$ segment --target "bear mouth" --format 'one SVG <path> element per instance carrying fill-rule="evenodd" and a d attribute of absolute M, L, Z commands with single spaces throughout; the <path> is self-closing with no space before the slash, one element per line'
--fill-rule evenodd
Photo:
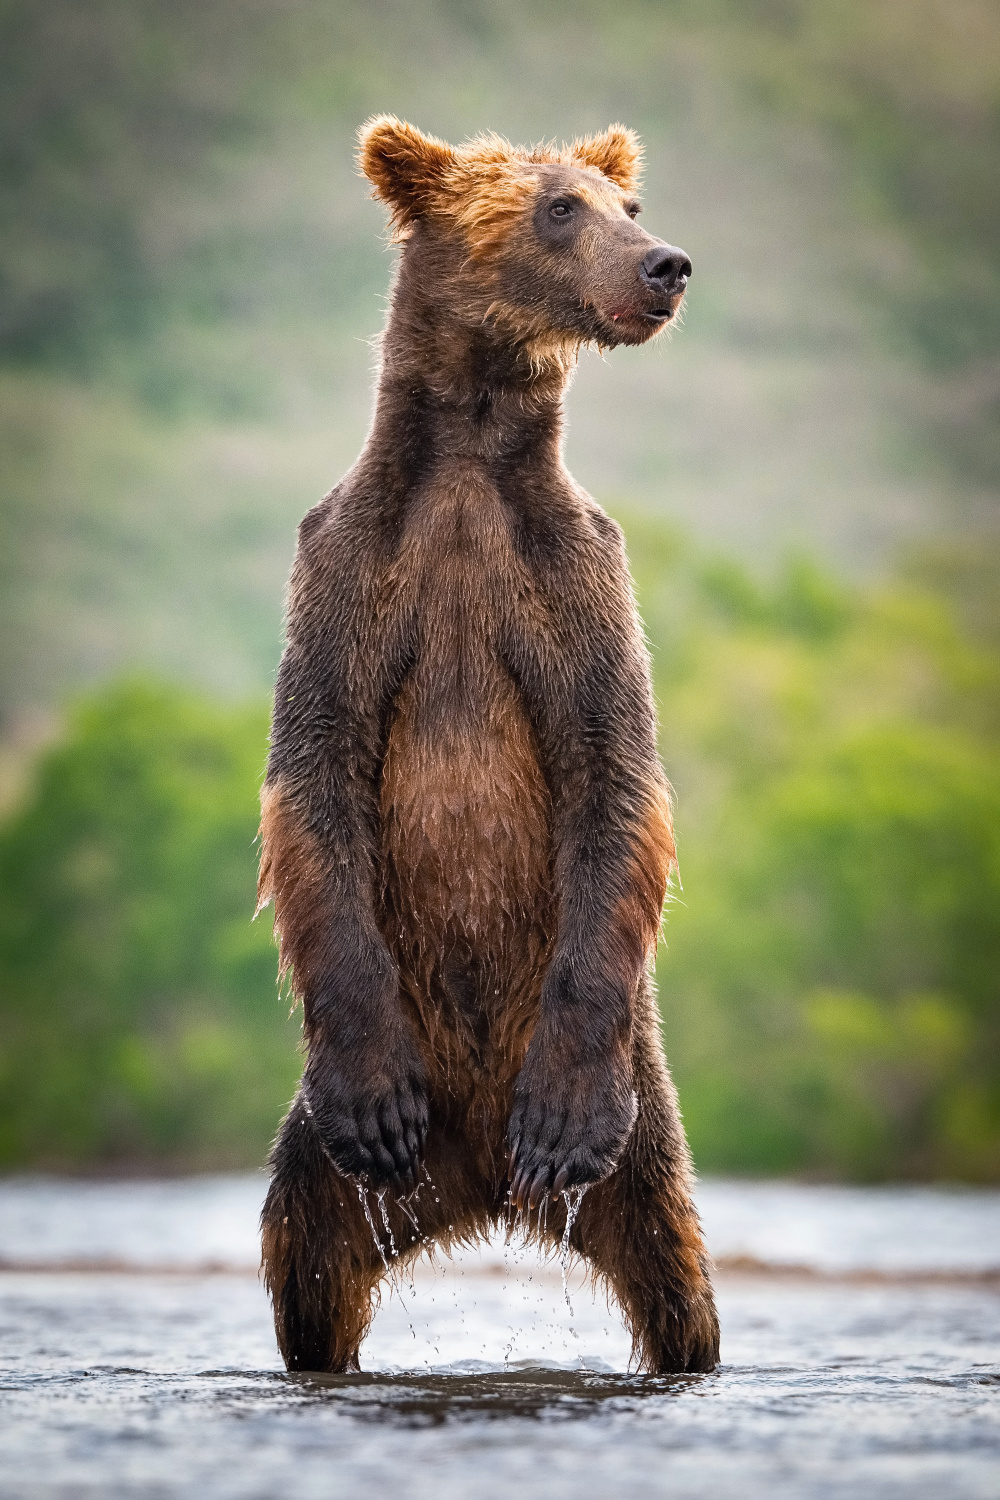
<path fill-rule="evenodd" d="M 601 331 L 590 335 L 615 344 L 641 344 L 650 339 L 674 320 L 682 299 L 678 298 L 658 307 L 625 306 L 613 307 L 607 310 L 594 308 Z"/>
<path fill-rule="evenodd" d="M 648 322 L 658 325 L 669 322 L 673 317 L 677 307 L 668 305 L 660 308 L 646 309 L 636 308 L 615 310 L 610 315 L 611 324 L 626 324 L 630 321 L 635 320 Z"/>

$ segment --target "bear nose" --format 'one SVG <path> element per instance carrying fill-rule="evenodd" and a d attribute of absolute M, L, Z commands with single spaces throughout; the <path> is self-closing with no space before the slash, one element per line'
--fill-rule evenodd
<path fill-rule="evenodd" d="M 674 246 L 659 244 L 650 249 L 643 258 L 641 265 L 641 275 L 643 280 L 656 289 L 668 293 L 676 293 L 683 290 L 692 271 L 690 259 L 682 249 Z"/>

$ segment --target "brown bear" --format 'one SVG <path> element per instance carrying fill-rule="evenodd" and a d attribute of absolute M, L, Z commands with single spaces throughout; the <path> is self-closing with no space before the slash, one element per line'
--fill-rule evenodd
<path fill-rule="evenodd" d="M 360 166 L 389 211 L 402 249 L 383 341 L 375 418 L 358 463 L 302 523 L 287 603 L 287 641 L 276 688 L 270 756 L 262 798 L 260 903 L 273 899 L 282 966 L 303 1006 L 308 1057 L 300 1087 L 275 1144 L 263 1221 L 264 1264 L 281 1351 L 290 1370 L 355 1370 L 380 1278 L 424 1247 L 482 1237 L 516 1211 L 529 1237 L 556 1245 L 583 1189 L 569 1244 L 610 1287 L 632 1331 L 639 1366 L 651 1372 L 710 1371 L 718 1361 L 718 1327 L 675 1094 L 662 1056 L 650 969 L 674 855 L 668 787 L 658 761 L 648 657 L 634 603 L 621 531 L 567 473 L 561 451 L 563 393 L 581 345 L 643 344 L 677 316 L 691 268 L 687 256 L 637 225 L 638 139 L 619 125 L 565 148 L 518 149 L 492 134 L 455 148 L 391 117 L 376 118 L 361 133 Z"/>

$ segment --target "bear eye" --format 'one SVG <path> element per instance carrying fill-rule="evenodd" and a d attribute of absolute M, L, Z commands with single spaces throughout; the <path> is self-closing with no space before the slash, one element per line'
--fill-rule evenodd
<path fill-rule="evenodd" d="M 625 205 L 625 210 L 629 218 L 633 220 L 640 214 L 642 210 L 640 204 L 636 202 L 631 202 Z"/>
<path fill-rule="evenodd" d="M 549 212 L 551 216 L 558 219 L 564 219 L 570 216 L 572 212 L 572 206 L 564 200 L 558 200 L 550 206 Z"/>

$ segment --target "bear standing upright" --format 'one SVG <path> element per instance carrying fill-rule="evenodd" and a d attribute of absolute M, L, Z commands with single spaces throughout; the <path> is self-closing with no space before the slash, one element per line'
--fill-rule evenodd
<path fill-rule="evenodd" d="M 564 149 L 520 150 L 491 135 L 454 148 L 388 116 L 362 130 L 360 166 L 391 213 L 402 251 L 383 343 L 376 413 L 363 453 L 344 480 L 303 520 L 288 594 L 287 641 L 276 688 L 270 757 L 262 798 L 260 903 L 273 899 L 282 966 L 302 1003 L 309 1060 L 275 1145 L 263 1223 L 264 1264 L 281 1351 L 290 1370 L 354 1370 L 380 1277 L 426 1244 L 485 1235 L 516 1204 L 532 1237 L 558 1243 L 567 1220 L 564 1190 L 588 1185 L 569 1242 L 609 1284 L 631 1329 L 640 1366 L 655 1373 L 711 1370 L 718 1360 L 718 1327 L 698 1220 L 690 1199 L 690 1159 L 663 1054 L 649 969 L 674 856 L 668 788 L 658 761 L 649 667 L 620 530 L 572 480 L 561 459 L 562 396 L 581 345 L 643 344 L 676 316 L 691 268 L 686 256 L 636 225 L 639 141 L 621 126 Z"/>

